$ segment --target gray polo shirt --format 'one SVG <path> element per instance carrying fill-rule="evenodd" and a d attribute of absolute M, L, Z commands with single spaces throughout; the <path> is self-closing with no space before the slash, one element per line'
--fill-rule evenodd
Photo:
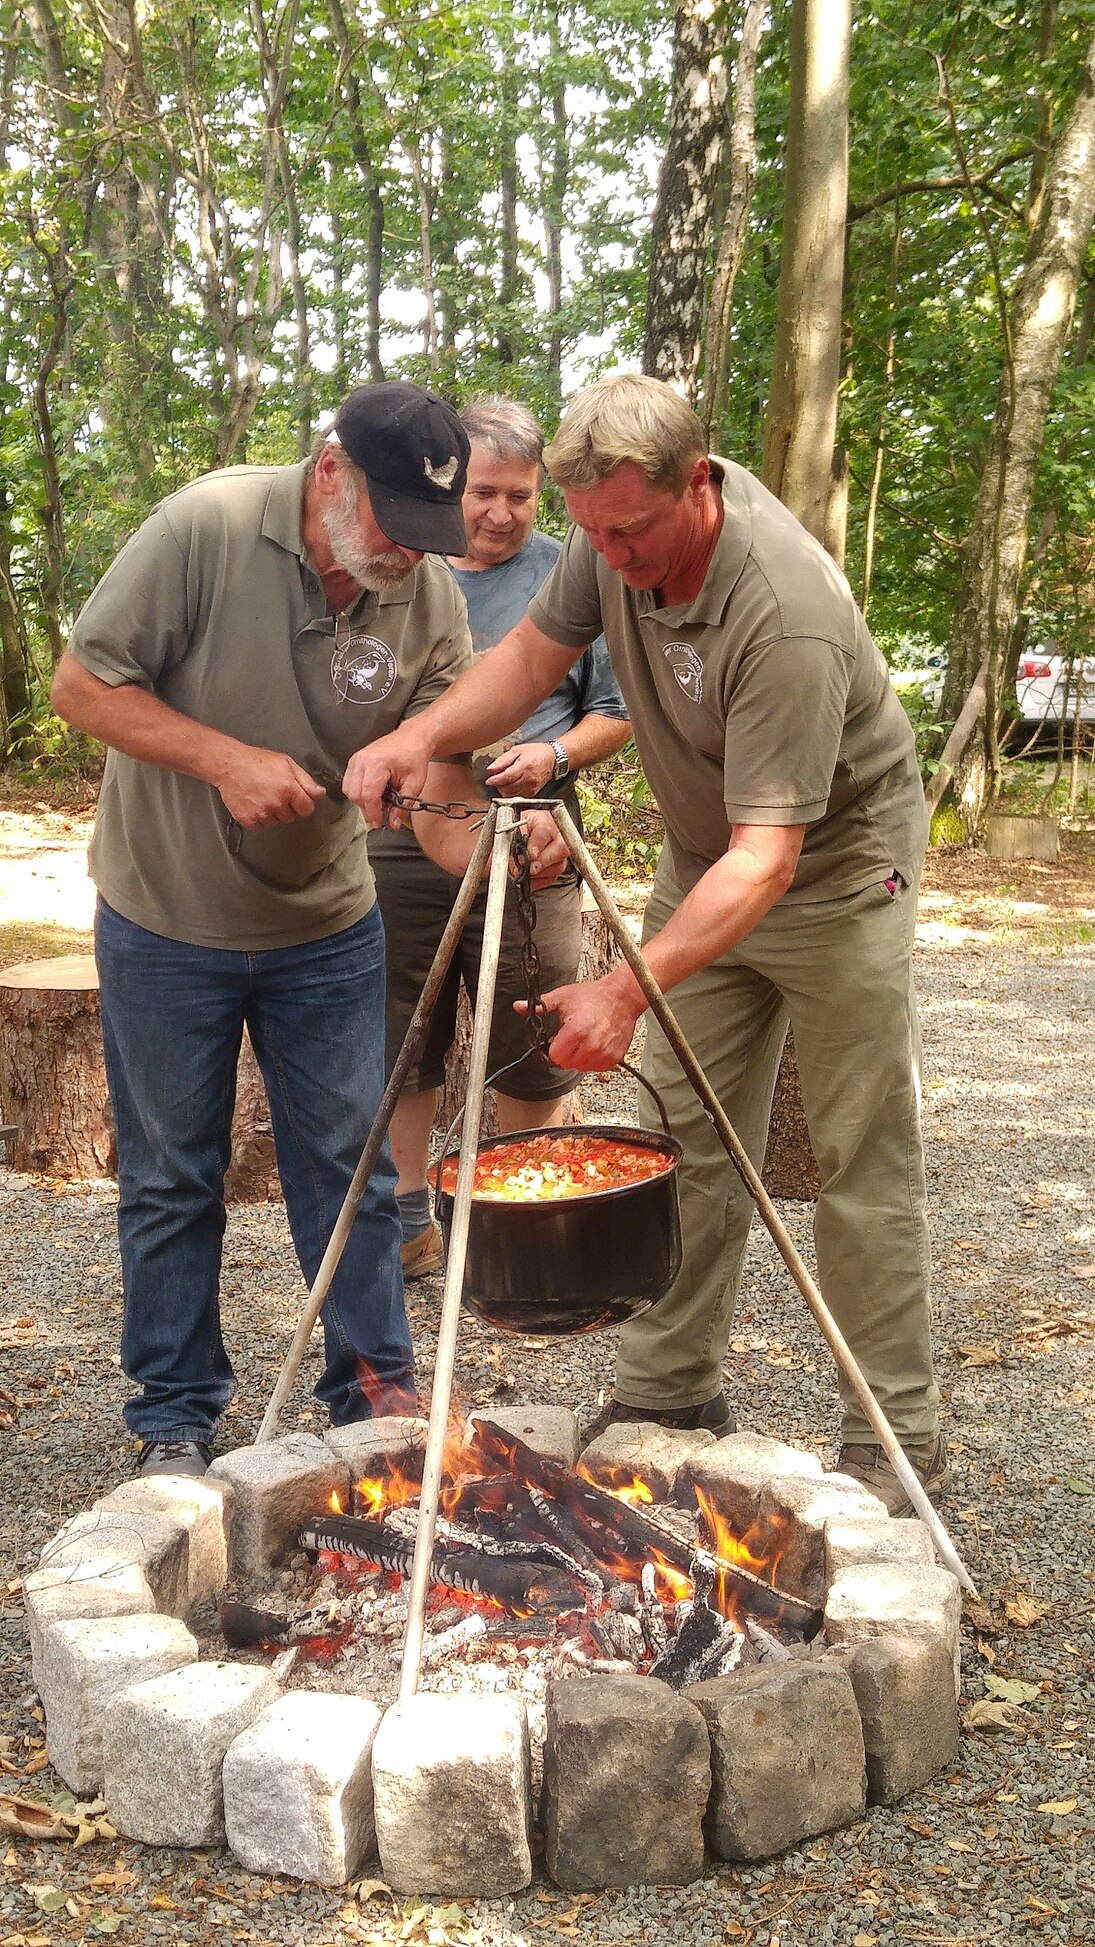
<path fill-rule="evenodd" d="M 845 580 L 836 565 L 793 515 L 747 471 L 729 460 L 713 459 L 714 476 L 723 488 L 724 523 L 704 585 L 692 603 L 658 608 L 651 591 L 632 591 L 591 547 L 582 530 L 572 527 L 556 567 L 530 605 L 530 618 L 549 638 L 577 647 L 603 628 L 650 786 L 665 820 L 670 862 L 678 882 L 689 888 L 725 852 L 733 823 L 807 826 L 800 861 L 787 901 L 815 901 L 849 895 L 896 869 L 910 881 L 919 869 L 927 837 L 927 817 L 911 728 Z"/>
<path fill-rule="evenodd" d="M 535 529 L 522 549 L 505 563 L 471 571 L 447 564 L 465 597 L 474 653 L 479 654 L 493 646 L 520 621 L 561 553 L 561 543 L 554 537 Z M 547 742 L 559 738 L 588 714 L 597 714 L 623 722 L 627 714 L 611 665 L 604 637 L 599 635 L 575 662 L 561 682 L 506 742 L 510 743 Z M 570 770 L 562 780 L 549 779 L 539 795 L 552 798 L 574 785 L 577 773 Z"/>
<path fill-rule="evenodd" d="M 166 937 L 215 948 L 260 950 L 295 945 L 344 929 L 369 912 L 375 897 L 362 816 L 338 794 L 348 757 L 436 699 L 472 657 L 463 600 L 444 564 L 428 556 L 395 591 L 364 595 L 344 619 L 329 616 L 321 583 L 302 557 L 301 510 L 307 462 L 288 467 L 237 467 L 210 474 L 165 500 L 128 542 L 81 610 L 68 645 L 80 664 L 109 685 L 139 684 L 185 715 L 248 743 L 287 753 L 329 790 L 310 817 L 260 831 L 240 831 L 211 785 L 110 750 L 88 859 L 94 881 L 108 903 L 133 922 Z"/>

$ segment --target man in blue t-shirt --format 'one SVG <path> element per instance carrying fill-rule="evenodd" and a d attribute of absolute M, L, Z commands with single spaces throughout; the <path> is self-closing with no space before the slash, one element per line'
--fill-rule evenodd
<path fill-rule="evenodd" d="M 543 434 L 527 408 L 499 397 L 472 401 L 461 416 L 472 447 L 463 505 L 468 551 L 447 563 L 466 598 L 473 649 L 482 654 L 521 620 L 560 552 L 560 542 L 534 528 L 543 474 Z M 576 773 L 619 750 L 631 733 L 625 706 L 611 672 L 604 637 L 598 637 L 509 742 L 476 764 L 487 785 L 502 796 L 558 796 L 579 824 Z M 448 1050 L 452 1044 L 461 975 L 474 1001 L 485 911 L 485 889 L 476 901 L 433 1014 L 424 1046 L 391 1122 L 390 1142 L 398 1173 L 397 1198 L 402 1222 L 404 1278 L 428 1276 L 442 1267 L 444 1252 L 439 1228 L 431 1218 L 426 1175 L 430 1140 Z M 457 893 L 457 882 L 427 860 L 406 831 L 371 833 L 369 847 L 386 934 L 388 975 L 387 1055 L 389 1071 L 403 1041 Z M 525 994 L 513 893 L 507 902 L 487 1073 L 509 1065 L 503 1088 L 495 1091 L 501 1132 L 562 1123 L 576 1074 L 555 1067 L 529 1045 L 526 1025 L 511 1004 Z M 537 892 L 536 945 L 543 964 L 543 990 L 574 980 L 581 947 L 580 883 L 572 868 L 548 892 Z"/>

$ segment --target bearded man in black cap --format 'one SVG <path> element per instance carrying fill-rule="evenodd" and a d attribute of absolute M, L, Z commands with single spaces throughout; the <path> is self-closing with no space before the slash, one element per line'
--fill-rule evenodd
<path fill-rule="evenodd" d="M 119 1225 L 124 1291 L 122 1367 L 137 1389 L 124 1410 L 142 1473 L 204 1473 L 216 1424 L 235 1388 L 220 1326 L 219 1277 L 236 1065 L 245 1022 L 268 1089 L 278 1166 L 303 1275 L 313 1281 L 378 1106 L 384 1080 L 384 945 L 360 813 L 340 789 L 352 753 L 431 703 L 472 659 L 463 600 L 451 575 L 428 555 L 465 552 L 462 498 L 469 447 L 455 410 L 411 384 L 384 383 L 353 390 L 309 460 L 291 466 L 231 467 L 199 479 L 162 503 L 127 543 L 81 611 L 56 674 L 52 703 L 61 717 L 109 746 L 89 864 L 99 893 L 95 932 L 103 1034 L 119 1157 Z M 316 1391 L 335 1425 L 414 1406 L 413 1357 L 403 1302 L 394 1172 L 386 1149 L 365 1194 L 323 1311 L 326 1365 Z M 467 826 L 416 813 L 415 832 L 431 858 L 461 873 L 473 844 Z M 436 801 L 473 796 L 469 769 L 458 759 L 433 766 L 423 794 Z M 566 859 L 554 826 L 539 824 L 529 836 L 535 871 L 546 884 Z"/>

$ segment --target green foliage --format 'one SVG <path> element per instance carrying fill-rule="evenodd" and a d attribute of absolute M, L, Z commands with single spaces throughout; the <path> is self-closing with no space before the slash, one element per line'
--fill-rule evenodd
<path fill-rule="evenodd" d="M 18 0 L 0 0 L 7 64 L 0 132 L 0 584 L 11 593 L 0 641 L 0 762 L 33 727 L 46 768 L 86 758 L 47 717 L 49 673 L 74 614 L 119 545 L 161 496 L 217 463 L 291 460 L 351 382 L 380 373 L 424 379 L 458 401 L 484 388 L 519 394 L 553 430 L 564 396 L 597 371 L 639 358 L 651 217 L 664 134 L 674 8 L 656 0 L 520 0 L 506 8 L 465 0 L 426 10 L 408 0 L 254 0 L 203 14 L 174 0 L 146 9 L 37 9 L 35 35 Z M 1030 171 L 1074 99 L 1091 30 L 1090 0 L 1000 0 L 957 10 L 945 0 L 881 0 L 855 11 L 841 437 L 852 477 L 846 566 L 854 593 L 864 594 L 871 484 L 881 457 L 867 618 L 893 666 L 949 639 L 960 561 L 995 408 L 1004 349 L 999 300 L 1012 295 L 1030 242 Z M 1066 363 L 1052 401 L 1024 593 L 1032 640 L 1052 637 L 1080 652 L 1094 641 L 1090 589 L 1095 567 L 1095 366 L 1089 354 Z M 757 167 L 747 243 L 737 279 L 726 412 L 715 445 L 754 468 L 760 463 L 778 289 L 791 0 L 774 0 L 757 82 Z M 658 844 L 650 807 L 599 795 L 588 809 L 597 841 L 643 864 Z M 924 749 L 938 730 L 929 698 L 907 701 Z M 741 1 L 725 10 L 728 49 L 741 26 Z M 551 495 L 544 524 L 562 533 L 566 512 Z M 1052 12 L 1052 48 L 1039 51 Z"/>
<path fill-rule="evenodd" d="M 580 778 L 577 786 L 585 837 L 602 870 L 618 879 L 651 878 L 662 846 L 663 824 L 639 760 L 634 741 L 629 741 L 618 754 Z"/>
<path fill-rule="evenodd" d="M 966 846 L 969 842 L 969 835 L 966 824 L 957 808 L 951 804 L 944 803 L 932 814 L 929 841 L 932 846 Z"/>

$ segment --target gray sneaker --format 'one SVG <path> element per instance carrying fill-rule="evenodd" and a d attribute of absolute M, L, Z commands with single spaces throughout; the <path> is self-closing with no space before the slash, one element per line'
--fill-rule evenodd
<path fill-rule="evenodd" d="M 849 1444 L 841 1447 L 837 1463 L 838 1471 L 859 1481 L 886 1506 L 891 1516 L 904 1517 L 917 1514 L 913 1504 L 881 1446 L 869 1444 Z M 932 1502 L 937 1503 L 942 1497 L 949 1481 L 949 1468 L 942 1436 L 937 1435 L 934 1440 L 905 1447 L 906 1456 Z"/>
<path fill-rule="evenodd" d="M 164 1438 L 140 1442 L 135 1472 L 138 1479 L 170 1475 L 193 1478 L 205 1476 L 211 1459 L 211 1449 L 208 1444 L 180 1439 Z"/>

